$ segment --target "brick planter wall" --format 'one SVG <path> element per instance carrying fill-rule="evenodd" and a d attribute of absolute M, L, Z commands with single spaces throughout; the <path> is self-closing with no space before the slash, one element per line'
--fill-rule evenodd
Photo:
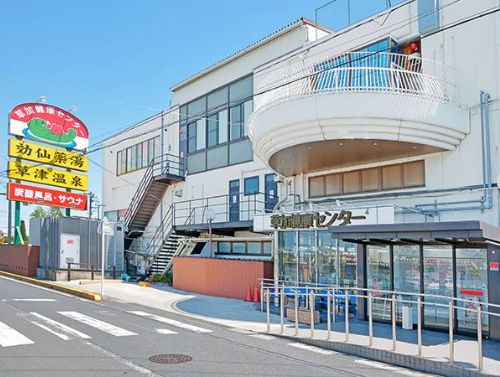
<path fill-rule="evenodd" d="M 24 245 L 6 245 L 2 244 L 0 247 L 0 270 L 25 276 L 32 277 L 36 276 L 36 270 L 39 264 L 40 250 L 40 246 Z"/>
<path fill-rule="evenodd" d="M 253 295 L 254 288 L 258 286 L 258 278 L 273 278 L 273 262 L 261 261 L 191 257 L 174 257 L 173 266 L 173 284 L 174 288 L 213 296 L 217 296 L 241 299 L 245 299 L 247 288 L 251 287 Z"/>

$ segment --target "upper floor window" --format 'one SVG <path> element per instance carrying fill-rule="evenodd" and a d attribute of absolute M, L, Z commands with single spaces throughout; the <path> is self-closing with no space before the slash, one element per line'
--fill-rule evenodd
<path fill-rule="evenodd" d="M 151 160 L 160 155 L 161 149 L 160 136 L 158 136 L 133 145 L 125 149 L 118 151 L 116 156 L 116 174 L 121 175 L 147 167 L 151 161 Z"/>
<path fill-rule="evenodd" d="M 257 194 L 259 191 L 259 179 L 258 175 L 253 177 L 249 177 L 244 179 L 244 195 L 250 195 Z"/>

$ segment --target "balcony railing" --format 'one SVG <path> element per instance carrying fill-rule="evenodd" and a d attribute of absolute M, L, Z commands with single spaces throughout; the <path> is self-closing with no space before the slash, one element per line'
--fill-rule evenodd
<path fill-rule="evenodd" d="M 256 214 L 267 212 L 271 212 L 278 199 L 277 197 L 269 194 L 259 192 L 252 194 L 238 193 L 221 195 L 178 202 L 174 203 L 174 225 L 179 226 L 197 224 L 208 224 L 209 220 L 213 223 L 248 221 L 252 221 Z"/>
<path fill-rule="evenodd" d="M 416 56 L 382 52 L 349 52 L 329 58 L 314 56 L 304 58 L 291 63 L 263 71 L 255 75 L 255 110 L 252 116 L 275 104 L 299 97 L 325 93 L 386 93 L 410 95 L 447 103 L 461 104 L 458 85 L 459 72 L 451 68 L 437 62 Z"/>

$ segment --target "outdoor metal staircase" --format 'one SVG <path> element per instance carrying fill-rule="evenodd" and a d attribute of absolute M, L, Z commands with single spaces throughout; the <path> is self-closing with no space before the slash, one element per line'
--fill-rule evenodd
<path fill-rule="evenodd" d="M 172 230 L 169 236 L 162 246 L 155 258 L 153 260 L 151 266 L 150 273 L 155 274 L 162 274 L 168 271 L 172 267 L 173 261 L 173 257 L 175 256 L 180 244 L 180 239 L 183 238 L 182 236 L 175 234 L 175 230 Z"/>
<path fill-rule="evenodd" d="M 133 239 L 141 236 L 161 201 L 165 192 L 169 185 L 185 180 L 183 158 L 169 154 L 165 154 L 152 159 L 131 201 L 126 214 L 125 223 L 126 228 L 125 249 L 128 249 Z"/>

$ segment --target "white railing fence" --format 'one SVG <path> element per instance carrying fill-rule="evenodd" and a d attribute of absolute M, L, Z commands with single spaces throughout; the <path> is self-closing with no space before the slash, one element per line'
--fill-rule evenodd
<path fill-rule="evenodd" d="M 381 52 L 349 52 L 332 57 L 322 57 L 314 56 L 302 57 L 277 66 L 262 70 L 254 75 L 254 95 L 255 114 L 277 103 L 297 97 L 325 93 L 377 92 L 394 93 L 418 96 L 438 101 L 455 104 L 461 107 L 461 100 L 458 86 L 460 75 L 458 71 L 435 61 L 415 56 Z"/>
<path fill-rule="evenodd" d="M 392 351 L 397 351 L 397 325 L 398 315 L 397 308 L 403 305 L 416 305 L 417 317 L 417 356 L 422 357 L 422 346 L 423 342 L 422 333 L 423 314 L 426 307 L 436 308 L 446 312 L 448 338 L 449 336 L 449 362 L 453 364 L 455 357 L 454 340 L 455 320 L 461 312 L 475 318 L 477 338 L 477 369 L 483 372 L 483 332 L 489 317 L 500 317 L 500 305 L 445 296 L 407 292 L 381 290 L 353 287 L 340 287 L 317 284 L 311 285 L 304 283 L 277 281 L 269 279 L 260 279 L 261 310 L 266 312 L 267 333 L 271 333 L 271 305 L 278 305 L 280 314 L 279 333 L 284 334 L 285 305 L 295 310 L 294 319 L 294 336 L 299 336 L 299 308 L 300 302 L 310 313 L 310 337 L 315 339 L 315 320 L 317 300 L 321 300 L 326 305 L 327 319 L 326 328 L 327 332 L 326 339 L 330 341 L 332 332 L 332 322 L 336 321 L 337 309 L 339 305 L 343 310 L 345 341 L 349 342 L 350 331 L 349 324 L 349 312 L 353 310 L 353 301 L 357 304 L 364 300 L 367 307 L 368 329 L 368 346 L 373 347 L 373 315 L 377 307 L 381 305 L 389 311 L 388 319 L 391 323 L 392 345 Z"/>

